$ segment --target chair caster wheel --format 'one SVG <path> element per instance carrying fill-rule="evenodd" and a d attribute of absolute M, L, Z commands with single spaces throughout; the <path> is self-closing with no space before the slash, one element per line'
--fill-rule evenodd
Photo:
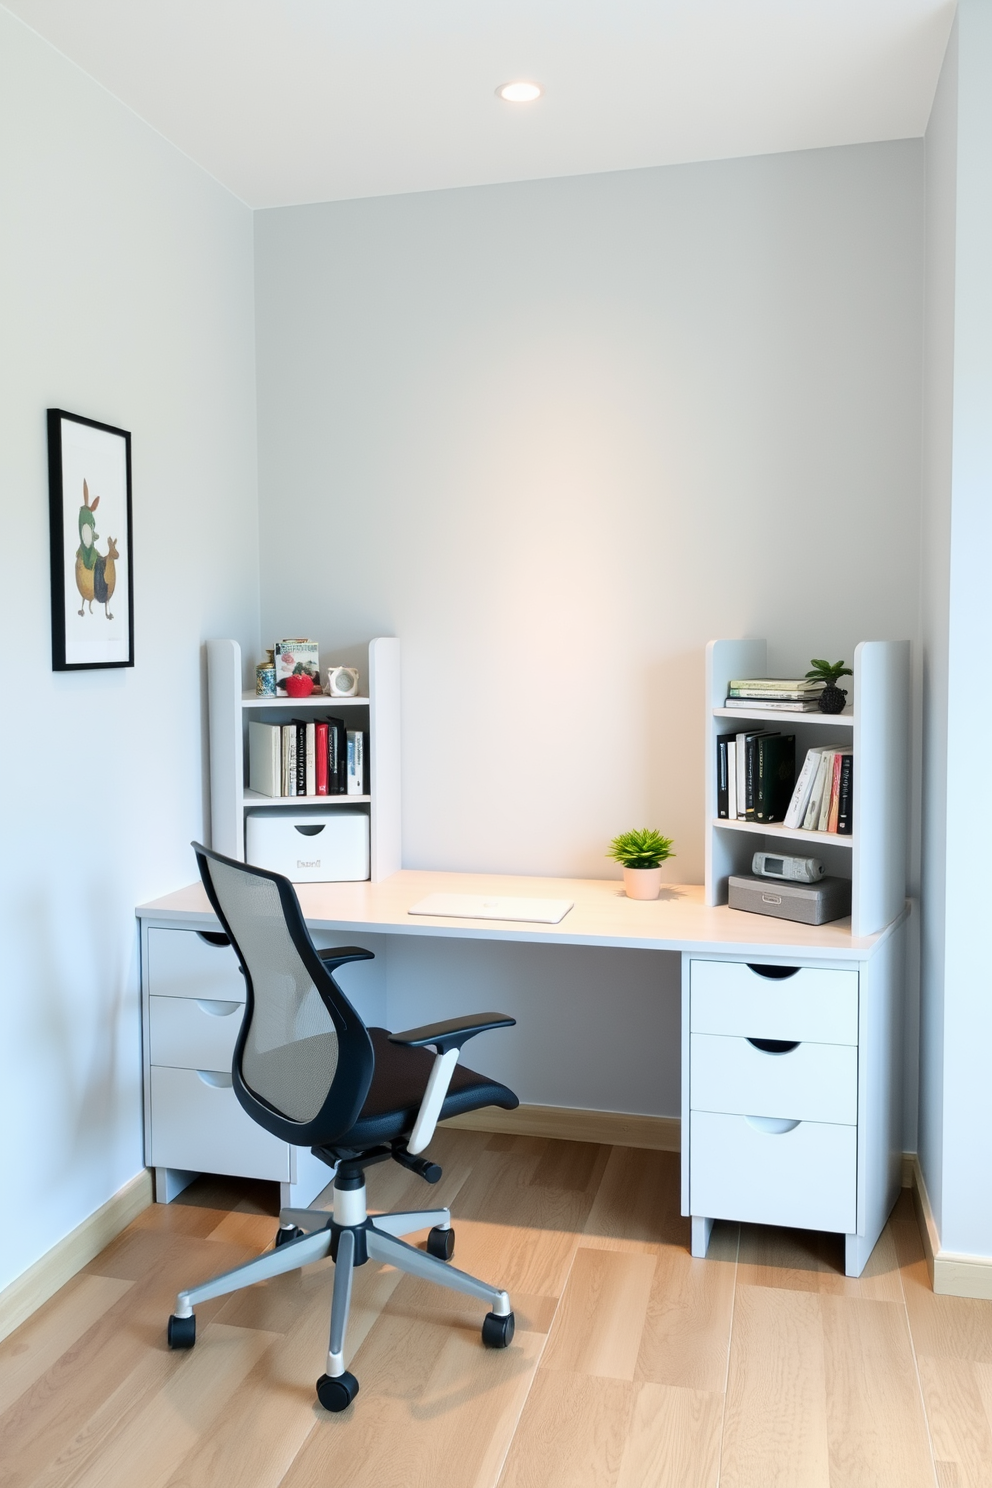
<path fill-rule="evenodd" d="M 512 1341 L 514 1334 L 515 1323 L 514 1316 L 512 1312 L 505 1316 L 498 1316 L 490 1311 L 484 1320 L 482 1328 L 482 1340 L 484 1345 L 489 1348 L 507 1348 Z"/>
<path fill-rule="evenodd" d="M 337 1377 L 322 1375 L 316 1384 L 318 1401 L 327 1411 L 337 1413 L 343 1411 L 351 1404 L 359 1390 L 359 1383 L 355 1376 L 348 1371 Z"/>
<path fill-rule="evenodd" d="M 455 1233 L 450 1227 L 446 1229 L 436 1226 L 429 1231 L 427 1239 L 427 1251 L 431 1256 L 446 1261 L 451 1260 L 454 1254 L 455 1242 Z"/>
<path fill-rule="evenodd" d="M 192 1349 L 195 1343 L 196 1335 L 196 1327 L 195 1314 L 188 1317 L 178 1317 L 174 1315 L 169 1317 L 167 1337 L 169 1348 L 177 1350 L 185 1350 Z"/>
<path fill-rule="evenodd" d="M 299 1238 L 304 1234 L 303 1230 L 294 1226 L 283 1229 L 283 1228 L 278 1229 L 275 1239 L 275 1248 L 278 1248 Z"/>

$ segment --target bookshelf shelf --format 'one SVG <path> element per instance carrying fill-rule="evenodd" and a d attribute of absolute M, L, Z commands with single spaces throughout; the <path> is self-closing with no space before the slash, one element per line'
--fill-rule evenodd
<path fill-rule="evenodd" d="M 852 849 L 855 839 L 853 835 L 786 828 L 778 824 L 770 824 L 721 818 L 716 818 L 711 823 L 712 827 L 722 830 L 726 830 L 813 844 L 823 847 L 833 845 Z"/>
<path fill-rule="evenodd" d="M 853 727 L 855 722 L 853 707 L 849 706 L 840 714 L 829 715 L 818 712 L 807 712 L 801 713 L 765 708 L 756 705 L 752 708 L 713 708 L 713 716 L 722 718 L 765 721 L 773 721 L 780 724 L 826 726 L 844 726 Z"/>
<path fill-rule="evenodd" d="M 211 843 L 216 850 L 236 859 L 245 860 L 245 811 L 291 812 L 299 809 L 360 807 L 370 817 L 371 879 L 379 882 L 402 867 L 400 833 L 400 642 L 394 638 L 376 638 L 369 643 L 367 668 L 361 669 L 368 686 L 366 697 L 332 698 L 320 693 L 304 698 L 262 698 L 243 688 L 243 665 L 240 645 L 231 639 L 207 641 L 208 675 Z M 367 731 L 365 795 L 270 797 L 247 788 L 247 737 L 250 718 L 271 709 L 298 716 L 314 713 L 351 716 L 354 727 Z"/>
<path fill-rule="evenodd" d="M 845 680 L 851 691 L 851 703 L 841 714 L 791 713 L 768 708 L 728 709 L 725 705 L 730 678 L 768 676 L 767 647 L 765 640 L 718 640 L 707 647 L 705 760 L 706 900 L 711 905 L 727 903 L 729 875 L 750 873 L 755 837 L 800 843 L 825 860 L 828 873 L 852 877 L 852 934 L 861 937 L 879 932 L 901 913 L 905 900 L 908 801 L 909 641 L 863 641 L 854 649 L 853 678 Z M 853 835 L 786 829 L 780 825 L 728 820 L 717 816 L 716 736 L 729 732 L 728 719 L 746 728 L 752 722 L 773 723 L 778 731 L 796 734 L 797 771 L 806 752 L 813 744 L 838 742 L 854 749 Z M 835 728 L 834 739 L 823 729 Z"/>

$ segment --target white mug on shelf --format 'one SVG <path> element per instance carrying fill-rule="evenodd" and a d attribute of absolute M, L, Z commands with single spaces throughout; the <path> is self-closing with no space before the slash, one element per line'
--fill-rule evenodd
<path fill-rule="evenodd" d="M 357 696 L 359 688 L 359 671 L 355 668 L 339 665 L 332 665 L 327 668 L 325 692 L 332 697 L 344 698 Z"/>

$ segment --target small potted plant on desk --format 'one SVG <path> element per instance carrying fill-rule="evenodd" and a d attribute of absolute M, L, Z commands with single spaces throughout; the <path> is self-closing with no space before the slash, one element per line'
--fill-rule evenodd
<path fill-rule="evenodd" d="M 661 887 L 661 863 L 673 856 L 671 839 L 652 829 L 642 829 L 625 832 L 613 839 L 607 855 L 622 865 L 625 894 L 632 899 L 651 900 L 658 898 Z"/>
<path fill-rule="evenodd" d="M 805 674 L 808 681 L 825 683 L 818 699 L 818 707 L 822 713 L 832 715 L 841 713 L 846 705 L 847 691 L 836 684 L 842 676 L 853 676 L 852 670 L 842 661 L 831 663 L 823 659 L 811 658 L 811 669 Z"/>

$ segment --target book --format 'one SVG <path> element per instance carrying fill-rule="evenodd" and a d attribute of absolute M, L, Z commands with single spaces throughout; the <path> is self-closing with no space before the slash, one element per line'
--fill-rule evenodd
<path fill-rule="evenodd" d="M 737 736 L 737 751 L 738 819 L 753 820 L 754 814 L 754 742 L 757 737 L 768 732 L 764 730 L 745 731 Z"/>
<path fill-rule="evenodd" d="M 838 797 L 838 810 L 837 831 L 839 835 L 853 835 L 853 751 L 845 751 L 842 761 Z"/>
<path fill-rule="evenodd" d="M 729 815 L 728 745 L 736 736 L 732 734 L 722 734 L 717 737 L 717 768 L 716 772 L 717 816 L 722 819 L 726 819 Z"/>
<path fill-rule="evenodd" d="M 728 696 L 723 705 L 727 708 L 739 709 L 743 711 L 752 711 L 757 707 L 769 710 L 803 713 L 814 713 L 820 711 L 816 700 L 803 700 L 768 698 L 754 696 L 750 698 Z"/>
<path fill-rule="evenodd" d="M 751 692 L 761 694 L 768 692 L 777 693 L 785 692 L 803 694 L 820 691 L 823 686 L 822 682 L 799 679 L 764 678 L 753 678 L 751 679 L 733 679 L 728 684 L 728 694 Z"/>
<path fill-rule="evenodd" d="M 758 736 L 754 743 L 755 764 L 754 773 L 754 820 L 764 822 L 781 822 L 788 808 L 795 781 L 795 735 L 770 734 Z"/>
<path fill-rule="evenodd" d="M 803 820 L 801 825 L 804 830 L 816 830 L 821 806 L 828 760 L 832 757 L 832 750 L 826 748 L 820 751 L 817 767 Z"/>
<path fill-rule="evenodd" d="M 327 718 L 328 730 L 328 793 L 334 795 L 345 794 L 347 790 L 346 733 L 346 726 L 343 720 L 332 716 Z"/>
<path fill-rule="evenodd" d="M 281 747 L 281 725 L 269 723 L 250 721 L 248 732 L 249 756 L 249 789 L 263 795 L 274 797 L 281 796 Z"/>
<path fill-rule="evenodd" d="M 834 758 L 829 807 L 826 830 L 831 833 L 837 833 L 839 798 L 839 788 L 842 763 L 844 752 L 838 751 Z"/>
<path fill-rule="evenodd" d="M 281 795 L 285 797 L 296 796 L 296 751 L 297 731 L 295 723 L 289 723 L 281 726 L 282 744 Z"/>
<path fill-rule="evenodd" d="M 737 749 L 736 736 L 728 737 L 727 752 L 728 787 L 728 818 L 732 820 L 737 819 L 737 781 L 736 758 Z"/>
<path fill-rule="evenodd" d="M 823 784 L 823 788 L 815 831 L 826 832 L 829 819 L 830 804 L 835 778 L 835 769 L 837 754 L 837 750 L 831 750 L 826 757 L 827 763 Z"/>
<path fill-rule="evenodd" d="M 799 828 L 803 821 L 813 786 L 815 774 L 824 746 L 817 746 L 807 750 L 806 756 L 792 795 L 784 820 L 784 825 L 791 829 Z"/>
<path fill-rule="evenodd" d="M 319 691 L 319 649 L 317 643 L 303 638 L 290 638 L 277 642 L 273 649 L 277 692 L 285 696 L 286 692 L 286 679 L 292 675 L 309 675 L 312 679 L 315 691 Z"/>
<path fill-rule="evenodd" d="M 297 729 L 297 795 L 312 796 L 316 794 L 316 768 L 315 747 L 316 725 L 314 720 L 294 719 Z"/>
<path fill-rule="evenodd" d="M 315 720 L 314 727 L 315 794 L 320 795 L 328 795 L 328 724 L 326 720 Z"/>
<path fill-rule="evenodd" d="M 360 730 L 347 730 L 347 795 L 364 795 L 364 733 Z"/>

